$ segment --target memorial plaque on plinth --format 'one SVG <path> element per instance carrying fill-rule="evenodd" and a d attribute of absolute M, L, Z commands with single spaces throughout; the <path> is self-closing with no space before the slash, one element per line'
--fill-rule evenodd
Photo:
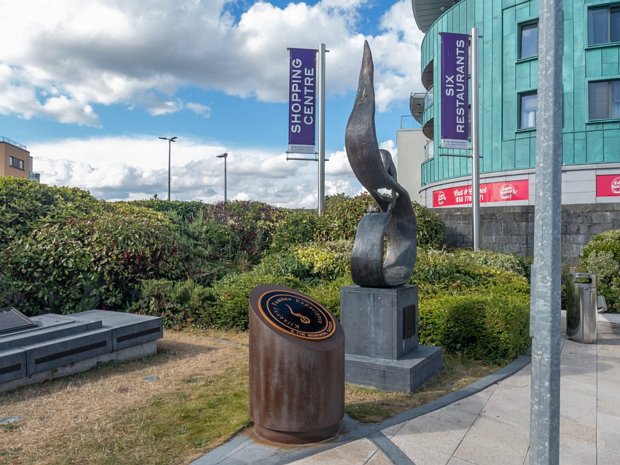
<path fill-rule="evenodd" d="M 250 374 L 250 416 L 254 422 L 256 435 L 271 441 L 290 444 L 315 442 L 327 439 L 338 432 L 344 413 L 344 333 L 338 321 L 319 303 L 292 289 L 277 286 L 263 285 L 254 289 L 250 296 L 249 315 L 250 348 L 249 352 Z"/>

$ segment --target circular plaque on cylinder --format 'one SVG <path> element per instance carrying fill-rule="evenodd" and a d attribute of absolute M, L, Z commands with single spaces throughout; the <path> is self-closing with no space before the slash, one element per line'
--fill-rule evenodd
<path fill-rule="evenodd" d="M 280 443 L 306 443 L 324 440 L 337 433 L 344 413 L 344 333 L 338 321 L 320 304 L 309 297 L 292 289 L 269 285 L 255 287 L 250 296 L 250 415 L 255 425 L 255 431 L 261 438 Z"/>

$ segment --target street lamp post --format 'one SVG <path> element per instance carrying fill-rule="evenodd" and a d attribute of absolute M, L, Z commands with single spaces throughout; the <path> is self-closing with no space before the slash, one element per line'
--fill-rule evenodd
<path fill-rule="evenodd" d="M 167 200 L 170 201 L 171 199 L 171 144 L 173 141 L 174 143 L 177 138 L 177 136 L 175 136 L 170 138 L 164 137 L 159 137 L 159 139 L 166 140 L 167 140 L 169 145 L 168 170 L 168 195 Z"/>
<path fill-rule="evenodd" d="M 224 153 L 216 156 L 218 158 L 223 158 L 224 160 L 224 202 L 226 205 L 227 201 L 227 159 L 228 153 Z"/>

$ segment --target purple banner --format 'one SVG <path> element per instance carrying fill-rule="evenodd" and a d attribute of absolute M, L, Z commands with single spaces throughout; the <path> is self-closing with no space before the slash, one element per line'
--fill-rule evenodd
<path fill-rule="evenodd" d="M 468 86 L 469 36 L 465 34 L 441 33 L 441 133 L 441 148 L 469 149 L 468 107 L 469 103 Z"/>
<path fill-rule="evenodd" d="M 310 49 L 289 49 L 290 55 L 289 100 L 289 132 L 288 141 L 289 147 L 288 151 L 292 153 L 315 153 L 316 90 L 316 63 L 317 51 Z"/>

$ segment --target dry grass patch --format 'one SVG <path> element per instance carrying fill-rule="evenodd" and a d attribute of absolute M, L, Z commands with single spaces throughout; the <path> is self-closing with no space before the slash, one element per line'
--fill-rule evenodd
<path fill-rule="evenodd" d="M 120 364 L 111 364 L 74 376 L 22 388 L 10 393 L 0 394 L 0 417 L 19 416 L 24 419 L 16 425 L 0 427 L 0 464 L 15 465 L 153 465 L 183 465 L 227 440 L 240 429 L 250 424 L 248 413 L 248 333 L 187 330 L 182 332 L 166 331 L 163 339 L 158 342 L 158 354 L 148 358 Z M 346 410 L 352 417 L 365 422 L 377 422 L 456 390 L 495 370 L 496 366 L 481 364 L 457 357 L 446 356 L 445 371 L 416 394 L 390 393 L 353 386 L 346 387 Z M 144 381 L 146 376 L 158 376 L 159 380 L 152 382 Z"/>
<path fill-rule="evenodd" d="M 247 333 L 189 331 L 179 332 L 167 331 L 158 344 L 158 353 L 149 358 L 121 364 L 111 364 L 82 374 L 22 388 L 16 391 L 0 395 L 0 417 L 16 415 L 24 418 L 16 427 L 0 429 L 0 462 L 13 465 L 48 464 L 120 464 L 187 463 L 189 457 L 219 444 L 250 421 L 247 415 Z M 215 399 L 218 405 L 233 408 L 231 412 L 215 410 L 223 426 L 216 421 L 203 428 L 191 429 L 187 410 L 190 406 L 202 415 L 201 404 L 210 405 L 204 398 Z M 183 428 L 190 428 L 190 444 L 182 444 Z M 148 383 L 144 378 L 153 375 L 160 378 Z M 202 418 L 192 418 L 196 423 L 207 424 Z M 168 428 L 175 424 L 175 429 L 172 433 Z M 244 405 L 231 406 L 231 402 Z M 199 435 L 211 427 L 207 434 Z"/>

